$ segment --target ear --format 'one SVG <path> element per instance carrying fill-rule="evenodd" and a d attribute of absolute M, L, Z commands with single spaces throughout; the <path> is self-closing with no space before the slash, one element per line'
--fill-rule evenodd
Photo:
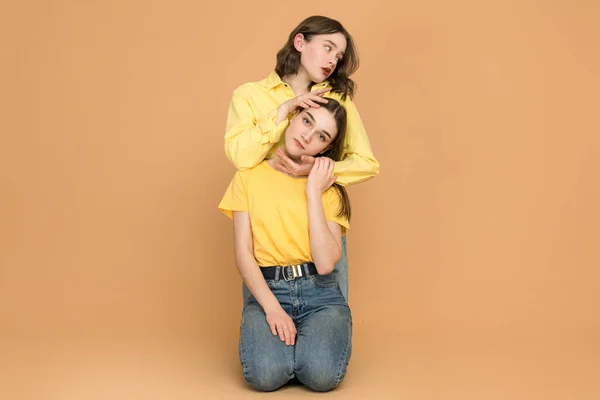
<path fill-rule="evenodd" d="M 304 35 L 300 33 L 298 33 L 294 38 L 294 45 L 295 49 L 299 52 L 301 52 L 304 46 L 305 42 Z"/>

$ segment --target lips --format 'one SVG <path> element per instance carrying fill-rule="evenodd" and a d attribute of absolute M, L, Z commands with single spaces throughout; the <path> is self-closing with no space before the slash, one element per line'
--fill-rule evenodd
<path fill-rule="evenodd" d="M 322 68 L 322 70 L 324 74 L 326 77 L 329 76 L 332 71 L 331 68 Z"/>
<path fill-rule="evenodd" d="M 300 142 L 298 140 L 294 139 L 295 142 L 297 146 L 304 150 L 304 148 Z"/>

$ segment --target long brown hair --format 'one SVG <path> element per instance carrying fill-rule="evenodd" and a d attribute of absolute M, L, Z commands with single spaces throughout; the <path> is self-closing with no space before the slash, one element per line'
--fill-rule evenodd
<path fill-rule="evenodd" d="M 328 149 L 315 157 L 321 156 L 330 158 L 334 161 L 341 161 L 344 153 L 344 145 L 346 133 L 347 117 L 346 109 L 336 100 L 331 98 L 327 98 L 328 103 L 324 104 L 320 104 L 320 107 L 327 109 L 333 116 L 336 122 L 337 134 L 331 143 Z M 342 186 L 334 182 L 333 186 L 337 191 L 341 199 L 340 206 L 338 213 L 338 217 L 345 217 L 349 222 L 351 217 L 351 204 L 346 189 Z"/>
<path fill-rule="evenodd" d="M 336 20 L 322 16 L 311 16 L 303 21 L 291 32 L 285 45 L 277 54 L 277 62 L 275 70 L 282 79 L 286 75 L 292 75 L 297 74 L 300 64 L 300 54 L 294 46 L 294 39 L 297 34 L 303 34 L 306 41 L 310 41 L 312 37 L 316 35 L 341 33 L 345 36 L 347 43 L 346 50 L 343 57 L 338 63 L 335 69 L 329 77 L 329 82 L 332 87 L 332 92 L 341 94 L 341 99 L 344 101 L 347 95 L 352 99 L 356 91 L 356 85 L 354 81 L 349 78 L 359 67 L 359 63 L 358 54 L 352 37 L 342 24 Z"/>

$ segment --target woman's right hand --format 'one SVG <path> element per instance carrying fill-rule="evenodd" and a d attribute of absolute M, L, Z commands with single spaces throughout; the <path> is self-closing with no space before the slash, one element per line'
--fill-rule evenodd
<path fill-rule="evenodd" d="M 323 97 L 325 93 L 329 91 L 329 88 L 324 88 L 322 89 L 318 89 L 295 97 L 285 102 L 279 106 L 278 111 L 279 117 L 285 117 L 300 107 L 305 108 L 313 107 L 314 108 L 319 108 L 321 103 L 325 104 L 329 101 Z"/>
<path fill-rule="evenodd" d="M 288 314 L 280 307 L 273 310 L 266 311 L 266 320 L 270 328 L 273 335 L 279 335 L 280 340 L 287 345 L 294 345 L 297 332 L 294 322 Z"/>

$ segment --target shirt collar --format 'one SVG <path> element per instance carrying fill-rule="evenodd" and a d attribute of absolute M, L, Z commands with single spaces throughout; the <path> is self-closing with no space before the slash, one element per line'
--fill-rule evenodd
<path fill-rule="evenodd" d="M 274 69 L 268 76 L 265 80 L 265 85 L 268 90 L 270 90 L 278 86 L 279 85 L 284 84 L 280 77 Z M 319 88 L 326 87 L 330 86 L 329 81 L 327 80 L 323 82 L 322 83 L 313 85 L 312 91 L 313 90 L 315 90 Z"/>
<path fill-rule="evenodd" d="M 281 84 L 283 84 L 283 82 L 280 77 L 274 69 L 265 80 L 265 85 L 268 90 L 270 90 Z"/>

